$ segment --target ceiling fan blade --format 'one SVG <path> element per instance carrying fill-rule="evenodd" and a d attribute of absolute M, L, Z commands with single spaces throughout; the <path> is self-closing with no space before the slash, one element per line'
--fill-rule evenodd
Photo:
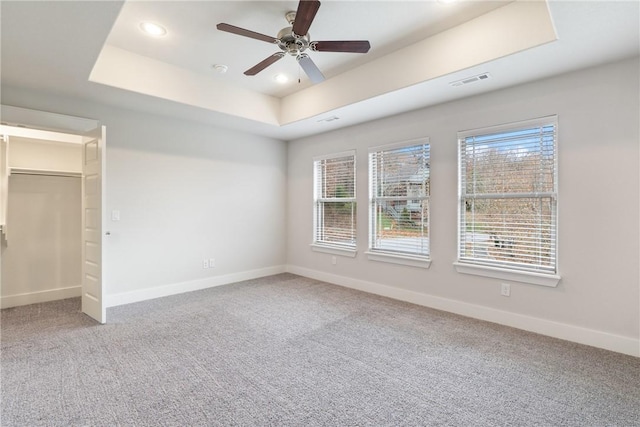
<path fill-rule="evenodd" d="M 264 60 L 257 64 L 243 73 L 248 76 L 252 76 L 257 74 L 266 68 L 279 60 L 286 55 L 282 52 L 278 52 L 268 57 Z"/>
<path fill-rule="evenodd" d="M 370 45 L 369 41 L 363 40 L 359 41 L 322 41 L 312 42 L 310 46 L 314 51 L 329 52 L 336 52 L 359 53 L 366 53 L 370 50 Z"/>
<path fill-rule="evenodd" d="M 217 29 L 223 31 L 247 37 L 271 43 L 276 43 L 277 39 L 274 37 L 266 35 L 245 29 L 228 24 L 224 23 L 217 24 Z"/>
<path fill-rule="evenodd" d="M 299 36 L 303 36 L 307 34 L 321 3 L 316 0 L 300 0 L 296 14 L 292 31 Z"/>
<path fill-rule="evenodd" d="M 319 83 L 325 80 L 325 77 L 308 55 L 303 54 L 297 57 L 298 62 L 309 78 L 314 84 Z"/>

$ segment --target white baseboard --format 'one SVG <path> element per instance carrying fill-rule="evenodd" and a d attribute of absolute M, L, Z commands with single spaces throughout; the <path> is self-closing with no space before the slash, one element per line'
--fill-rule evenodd
<path fill-rule="evenodd" d="M 80 297 L 82 293 L 82 289 L 81 286 L 75 286 L 73 287 L 61 288 L 34 292 L 4 296 L 0 298 L 0 308 L 7 308 L 32 304 L 52 301 L 76 297 Z"/>
<path fill-rule="evenodd" d="M 281 265 L 242 272 L 177 283 L 134 291 L 115 294 L 106 296 L 106 307 L 110 307 L 133 303 L 178 294 L 205 289 L 237 282 L 283 273 L 286 271 L 285 266 Z"/>
<path fill-rule="evenodd" d="M 640 357 L 640 340 L 544 319 L 496 309 L 445 298 L 438 297 L 368 281 L 360 280 L 296 266 L 288 265 L 286 271 L 298 275 L 358 290 L 465 316 L 500 324 L 556 338 L 613 351 L 633 356 Z"/>

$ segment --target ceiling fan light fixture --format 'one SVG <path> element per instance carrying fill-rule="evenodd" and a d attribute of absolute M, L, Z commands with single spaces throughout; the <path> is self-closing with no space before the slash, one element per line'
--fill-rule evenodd
<path fill-rule="evenodd" d="M 153 37 L 161 37 L 166 36 L 167 32 L 166 28 L 161 25 L 148 21 L 140 23 L 140 29 L 146 34 Z"/>
<path fill-rule="evenodd" d="M 277 83 L 282 84 L 284 84 L 288 82 L 289 81 L 289 77 L 285 74 L 281 73 L 274 75 L 274 79 Z"/>
<path fill-rule="evenodd" d="M 276 38 L 226 23 L 220 23 L 215 26 L 218 30 L 278 45 L 280 51 L 273 54 L 244 72 L 248 76 L 254 76 L 281 59 L 287 55 L 295 57 L 299 65 L 314 84 L 324 81 L 325 77 L 309 55 L 304 51 L 323 52 L 367 53 L 371 47 L 369 41 L 365 40 L 321 41 L 311 41 L 309 29 L 321 4 L 319 0 L 300 0 L 296 12 L 290 11 L 285 14 L 285 18 L 291 26 L 281 29 Z"/>

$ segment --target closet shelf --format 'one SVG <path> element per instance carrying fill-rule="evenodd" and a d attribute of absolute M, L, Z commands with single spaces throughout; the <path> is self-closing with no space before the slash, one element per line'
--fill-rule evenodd
<path fill-rule="evenodd" d="M 56 170 L 36 169 L 28 168 L 10 167 L 10 174 L 18 174 L 39 175 L 52 176 L 75 177 L 83 177 L 81 172 L 72 171 Z"/>

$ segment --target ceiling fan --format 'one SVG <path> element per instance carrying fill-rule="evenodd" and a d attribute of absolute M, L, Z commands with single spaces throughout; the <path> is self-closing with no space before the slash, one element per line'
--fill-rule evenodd
<path fill-rule="evenodd" d="M 256 75 L 288 54 L 295 57 L 301 67 L 313 83 L 322 82 L 325 78 L 311 58 L 305 51 L 330 52 L 367 53 L 370 48 L 370 42 L 365 40 L 341 41 L 311 41 L 308 31 L 320 6 L 320 1 L 314 0 L 300 0 L 297 10 L 286 13 L 285 17 L 291 26 L 283 28 L 277 35 L 273 37 L 224 23 L 217 24 L 217 29 L 223 31 L 271 43 L 277 44 L 282 51 L 275 53 L 244 72 L 248 76 Z"/>

